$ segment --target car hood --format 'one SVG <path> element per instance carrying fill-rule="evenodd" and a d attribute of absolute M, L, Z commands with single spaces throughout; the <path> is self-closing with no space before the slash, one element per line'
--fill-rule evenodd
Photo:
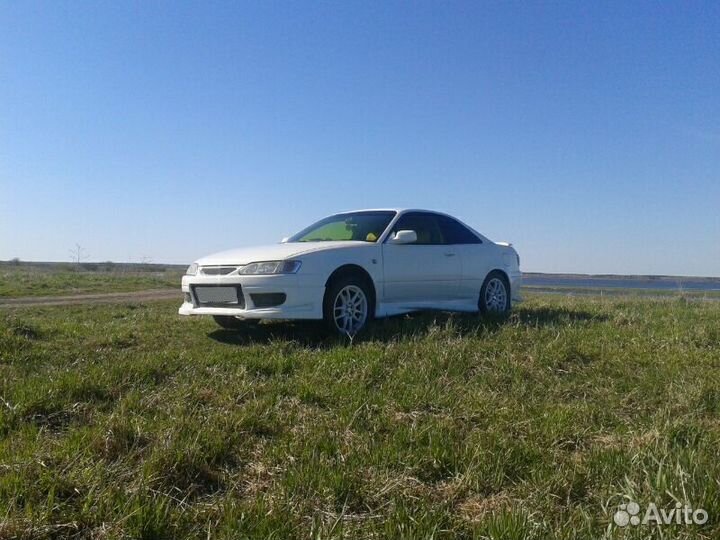
<path fill-rule="evenodd" d="M 312 252 L 363 246 L 372 246 L 374 243 L 359 241 L 323 241 L 321 242 L 293 242 L 241 248 L 224 251 L 203 257 L 195 262 L 201 266 L 224 265 L 243 265 L 253 262 L 279 260 L 295 257 Z"/>

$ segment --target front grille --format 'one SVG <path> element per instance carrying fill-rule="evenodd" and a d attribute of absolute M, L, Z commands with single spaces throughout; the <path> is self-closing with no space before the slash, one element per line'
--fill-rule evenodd
<path fill-rule="evenodd" d="M 229 274 L 238 268 L 235 266 L 205 266 L 200 268 L 201 274 L 206 275 L 225 275 Z"/>
<path fill-rule="evenodd" d="M 213 307 L 234 308 L 245 309 L 245 302 L 241 286 L 217 285 L 196 285 L 191 287 L 195 302 L 198 307 Z"/>

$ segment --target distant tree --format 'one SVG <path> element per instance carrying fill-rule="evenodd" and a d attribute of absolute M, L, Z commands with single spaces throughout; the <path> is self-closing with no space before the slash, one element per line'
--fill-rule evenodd
<path fill-rule="evenodd" d="M 20 264 L 20 258 L 16 257 L 10 260 L 11 264 L 15 265 L 16 266 Z"/>
<path fill-rule="evenodd" d="M 140 259 L 140 262 L 137 268 L 137 270 L 144 271 L 149 271 L 153 270 L 153 259 L 150 257 L 146 255 L 142 255 Z"/>
<path fill-rule="evenodd" d="M 80 265 L 82 261 L 87 260 L 88 256 L 87 252 L 80 244 L 76 243 L 74 248 L 69 250 L 71 257 L 71 261 L 78 265 Z"/>

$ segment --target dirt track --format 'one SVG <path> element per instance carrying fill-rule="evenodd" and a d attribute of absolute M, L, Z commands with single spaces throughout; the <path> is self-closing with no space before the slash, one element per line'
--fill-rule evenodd
<path fill-rule="evenodd" d="M 10 298 L 6 297 L 0 297 L 0 308 L 28 307 L 33 306 L 56 306 L 86 304 L 125 303 L 136 303 L 155 300 L 180 299 L 181 295 L 179 290 L 158 289 L 160 290 L 146 290 L 127 292 L 103 293 L 96 293 L 61 296 L 27 297 Z"/>

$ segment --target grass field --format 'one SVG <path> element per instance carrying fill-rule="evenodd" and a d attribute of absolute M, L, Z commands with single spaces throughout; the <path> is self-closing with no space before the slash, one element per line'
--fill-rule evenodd
<path fill-rule="evenodd" d="M 720 291 L 714 290 L 674 290 L 652 289 L 628 288 L 610 288 L 559 286 L 534 286 L 523 286 L 523 291 L 529 293 L 550 293 L 559 295 L 584 296 L 623 296 L 621 297 L 632 296 L 650 298 L 687 299 L 700 300 L 720 300 Z"/>
<path fill-rule="evenodd" d="M 173 267 L 166 268 L 158 265 L 114 265 L 110 263 L 76 265 L 60 263 L 53 263 L 49 265 L 28 263 L 13 264 L 5 262 L 0 265 L 0 297 L 55 296 L 91 293 L 127 292 L 153 289 L 178 288 L 183 271 Z"/>
<path fill-rule="evenodd" d="M 0 537 L 5 538 L 481 538 L 504 539 L 646 538 L 720 538 L 720 303 L 638 298 L 569 298 L 533 295 L 506 321 L 440 314 L 405 317 L 375 323 L 367 335 L 353 343 L 323 336 L 310 324 L 268 324 L 240 334 L 217 329 L 212 320 L 178 318 L 175 303 L 37 308 L 0 312 Z M 678 500 L 706 510 L 711 518 L 706 525 L 608 528 L 623 497 L 669 509 Z"/>

